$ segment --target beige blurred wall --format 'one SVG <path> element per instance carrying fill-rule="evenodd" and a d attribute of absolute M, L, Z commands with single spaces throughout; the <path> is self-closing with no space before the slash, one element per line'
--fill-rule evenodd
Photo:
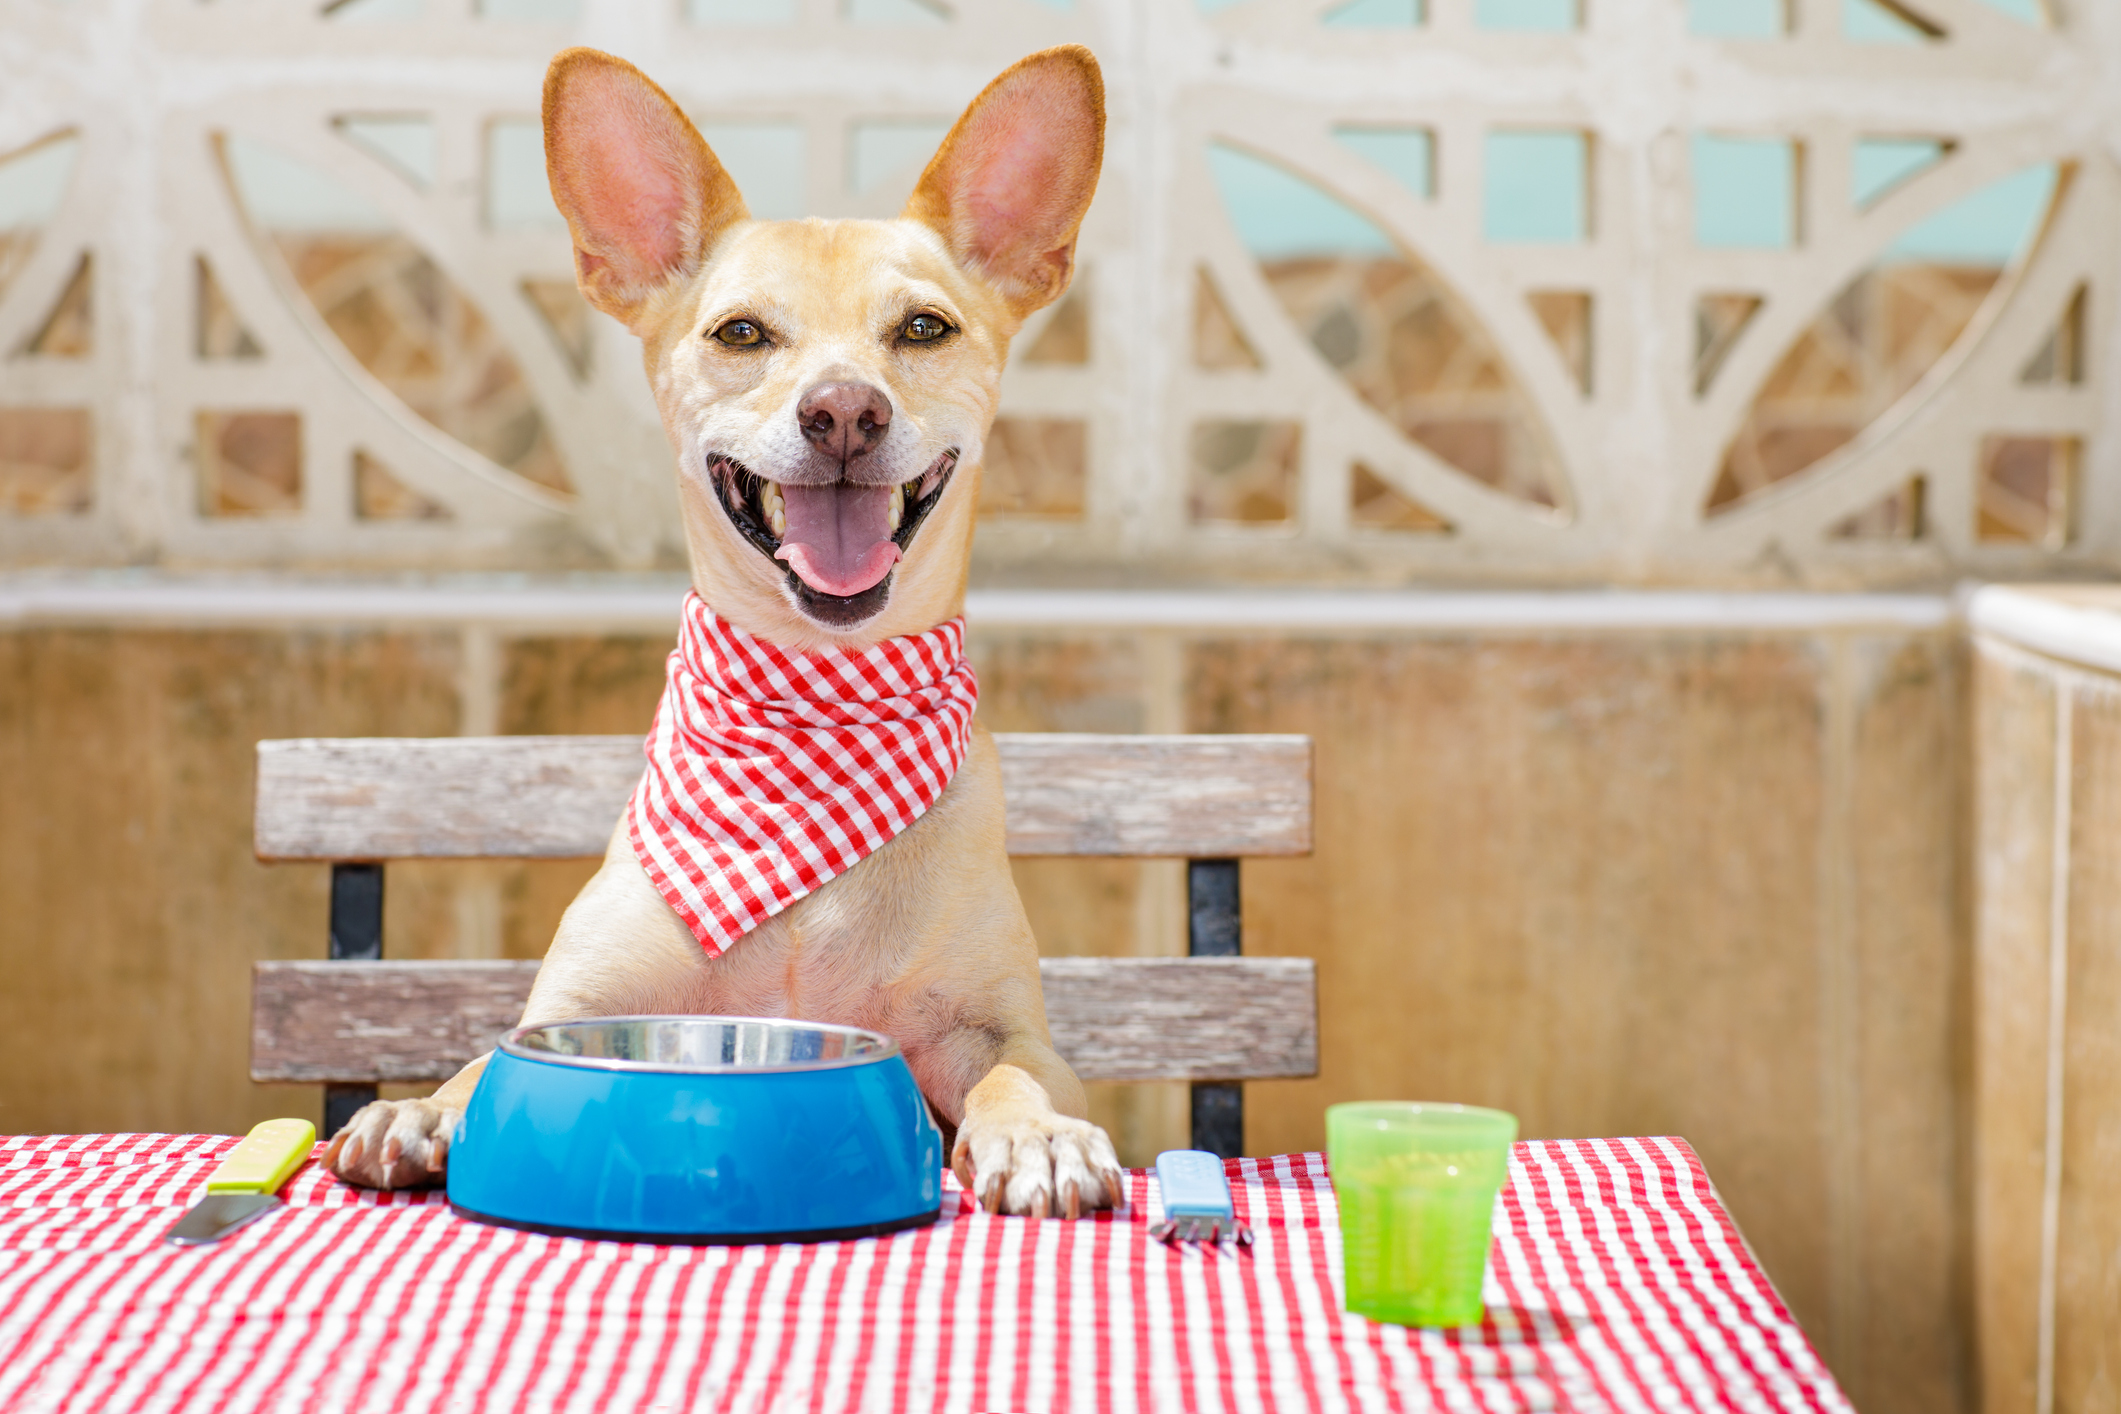
<path fill-rule="evenodd" d="M 1955 1409 L 1964 1393 L 1967 1235 L 1963 1174 L 1968 968 L 1962 856 L 1965 667 L 1955 630 L 1913 629 L 1568 632 L 975 630 L 983 719 L 992 729 L 1301 731 L 1316 738 L 1317 854 L 1245 866 L 1247 950 L 1319 960 L 1323 1038 L 1318 1079 L 1249 1086 L 1247 1148 L 1256 1154 L 1319 1147 L 1326 1104 L 1376 1096 L 1447 1098 L 1511 1108 L 1529 1136 L 1680 1133 L 1694 1144 L 1779 1288 L 1866 1411 Z M 0 1130 L 240 1130 L 264 1116 L 317 1111 L 316 1090 L 252 1085 L 245 1072 L 251 961 L 323 955 L 326 869 L 256 864 L 249 849 L 253 743 L 276 736 L 643 730 L 660 688 L 667 639 L 653 634 L 551 636 L 447 627 L 273 630 L 28 628 L 0 633 L 0 957 L 8 1004 L 0 1039 Z M 590 863 L 392 865 L 388 877 L 385 948 L 394 956 L 536 956 Z M 1017 870 L 1044 947 L 1055 954 L 1183 951 L 1180 865 L 1035 860 Z M 1096 1105 L 1134 1163 L 1185 1135 L 1182 1088 L 1105 1086 Z"/>
<path fill-rule="evenodd" d="M 2121 1189 L 2113 1179 L 2121 1143 L 2121 854 L 2121 592 L 2102 586 L 1986 588 L 1974 597 L 1974 787 L 1977 871 L 1973 933 L 1972 1268 L 1981 1406 L 1985 1414 L 2091 1414 L 2121 1406 Z"/>

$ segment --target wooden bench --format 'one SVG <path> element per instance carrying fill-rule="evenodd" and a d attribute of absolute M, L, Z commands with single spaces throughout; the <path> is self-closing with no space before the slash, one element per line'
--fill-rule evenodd
<path fill-rule="evenodd" d="M 393 859 L 598 858 L 642 770 L 641 739 L 633 736 L 312 739 L 259 742 L 254 841 L 260 860 L 331 862 L 329 961 L 261 962 L 254 966 L 252 1077 L 260 1081 L 324 1083 L 326 1134 L 375 1096 L 377 1083 L 445 1080 L 517 1023 L 539 964 L 531 961 L 382 961 L 383 863 Z M 1040 967 L 1054 1044 L 1083 1080 L 1190 1080 L 1194 1146 L 1232 1157 L 1242 1146 L 1242 1080 L 1316 1075 L 1316 972 L 1310 959 L 1241 957 L 1239 859 L 1311 851 L 1310 741 L 1307 737 L 998 734 L 1012 855 L 1188 858 L 1189 958 L 1045 958 Z"/>

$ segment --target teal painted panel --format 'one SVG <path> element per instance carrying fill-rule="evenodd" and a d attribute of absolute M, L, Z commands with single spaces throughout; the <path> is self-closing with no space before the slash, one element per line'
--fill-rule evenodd
<path fill-rule="evenodd" d="M 2058 171 L 2051 164 L 2020 170 L 1926 219 L 1900 236 L 1887 250 L 1883 259 L 1889 263 L 1934 263 L 2000 267 L 2008 264 L 2028 247 L 2037 234 L 2055 192 Z"/>
<path fill-rule="evenodd" d="M 1211 172 L 1241 241 L 1254 257 L 1265 260 L 1324 255 L 1391 256 L 1399 253 L 1396 245 L 1377 224 L 1314 184 L 1260 158 L 1221 144 L 1211 144 L 1207 153 Z"/>
<path fill-rule="evenodd" d="M 857 124 L 852 131 L 849 174 L 852 190 L 859 194 L 871 192 L 901 171 L 924 169 L 951 127 L 949 122 L 937 120 L 881 120 Z"/>
<path fill-rule="evenodd" d="M 426 8 L 423 0 L 344 0 L 322 12 L 329 21 L 343 23 L 384 23 L 415 22 L 425 18 Z"/>
<path fill-rule="evenodd" d="M 1429 198 L 1434 196 L 1434 135 L 1425 129 L 1402 128 L 1336 127 L 1332 133 L 1338 142 L 1387 172 L 1420 197 Z"/>
<path fill-rule="evenodd" d="M 1489 242 L 1501 244 L 1578 244 L 1588 235 L 1588 139 L 1584 133 L 1569 130 L 1489 132 L 1484 143 L 1483 235 Z"/>
<path fill-rule="evenodd" d="M 1866 138 L 1857 140 L 1852 155 L 1852 201 L 1859 208 L 1868 207 L 1893 188 L 1942 159 L 1948 149 L 1941 140 L 1918 138 Z"/>
<path fill-rule="evenodd" d="M 924 27 L 948 24 L 947 14 L 922 0 L 843 0 L 845 17 L 851 24 L 893 27 Z"/>
<path fill-rule="evenodd" d="M 1688 29 L 1691 34 L 1703 37 L 1733 39 L 1777 39 L 1787 33 L 1786 0 L 1687 0 Z"/>
<path fill-rule="evenodd" d="M 1695 244 L 1703 248 L 1781 249 L 1795 245 L 1797 222 L 1797 154 L 1793 143 L 1786 139 L 1730 137 L 1696 133 L 1692 138 L 1691 149 Z"/>
<path fill-rule="evenodd" d="M 1474 23 L 1478 29 L 1504 31 L 1566 32 L 1576 29 L 1579 23 L 1577 0 L 1475 0 Z"/>
<path fill-rule="evenodd" d="M 1349 2 L 1327 12 L 1320 21 L 1324 26 L 1338 28 L 1414 28 L 1424 23 L 1426 17 L 1422 0 L 1349 0 Z"/>
<path fill-rule="evenodd" d="M 717 27 L 774 27 L 792 25 L 797 19 L 796 0 L 685 0 L 686 19 L 693 25 Z"/>
<path fill-rule="evenodd" d="M 796 123 L 701 124 L 701 133 L 736 184 L 754 218 L 762 220 L 794 219 L 807 214 L 806 185 L 806 131 Z"/>
<path fill-rule="evenodd" d="M 20 153 L 0 163 L 0 232 L 42 226 L 57 212 L 66 190 L 81 143 L 77 136 L 68 135 Z"/>
<path fill-rule="evenodd" d="M 342 116 L 334 125 L 343 136 L 422 188 L 431 187 L 436 178 L 437 144 L 435 125 L 431 119 L 415 115 Z"/>
<path fill-rule="evenodd" d="M 1852 41 L 1865 43 L 1916 44 L 1927 42 L 1930 37 L 1921 29 L 1876 0 L 1842 0 L 1843 35 Z"/>
<path fill-rule="evenodd" d="M 488 224 L 495 229 L 564 228 L 566 223 L 552 201 L 545 163 L 542 128 L 537 120 L 497 120 L 488 126 L 485 176 L 485 208 Z"/>
<path fill-rule="evenodd" d="M 224 142 L 228 171 L 240 202 L 253 224 L 267 231 L 317 231 L 359 233 L 389 233 L 396 228 L 381 207 L 313 168 L 276 149 L 233 134 Z M 537 161 L 542 174 L 542 147 Z"/>

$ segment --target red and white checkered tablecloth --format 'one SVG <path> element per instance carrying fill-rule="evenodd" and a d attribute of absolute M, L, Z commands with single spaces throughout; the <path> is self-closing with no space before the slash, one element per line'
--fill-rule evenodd
<path fill-rule="evenodd" d="M 1486 1323 L 1452 1332 L 1381 1326 L 1340 1311 L 1336 1203 L 1319 1154 L 1237 1161 L 1231 1175 L 1241 1215 L 1258 1236 L 1250 1252 L 1167 1249 L 1145 1233 L 1158 1211 L 1153 1177 L 1133 1174 L 1130 1209 L 1079 1223 L 985 1216 L 950 1184 L 937 1225 L 881 1239 L 808 1245 L 692 1249 L 551 1238 L 462 1221 L 433 1193 L 381 1195 L 348 1189 L 308 1166 L 284 1190 L 291 1207 L 207 1248 L 170 1248 L 161 1239 L 234 1138 L 134 1135 L 0 1138 L 0 1410 L 1134 1410 L 1850 1410 L 1752 1257 L 1689 1146 L 1672 1137 L 1518 1144 L 1488 1276 Z"/>

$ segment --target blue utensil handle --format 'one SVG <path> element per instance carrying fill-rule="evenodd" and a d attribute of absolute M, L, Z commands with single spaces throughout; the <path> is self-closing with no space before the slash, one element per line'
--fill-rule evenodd
<path fill-rule="evenodd" d="M 1156 1165 L 1166 1217 L 1187 1216 L 1233 1218 L 1233 1208 L 1222 1160 L 1213 1154 L 1195 1150 L 1176 1150 L 1159 1153 Z"/>
<path fill-rule="evenodd" d="M 1226 1234 L 1235 1235 L 1241 1244 L 1250 1244 L 1251 1233 L 1235 1221 L 1233 1202 L 1221 1157 L 1204 1151 L 1182 1150 L 1159 1153 L 1156 1164 L 1165 1221 L 1152 1229 L 1152 1234 L 1165 1242 L 1182 1239 L 1216 1241 Z"/>

